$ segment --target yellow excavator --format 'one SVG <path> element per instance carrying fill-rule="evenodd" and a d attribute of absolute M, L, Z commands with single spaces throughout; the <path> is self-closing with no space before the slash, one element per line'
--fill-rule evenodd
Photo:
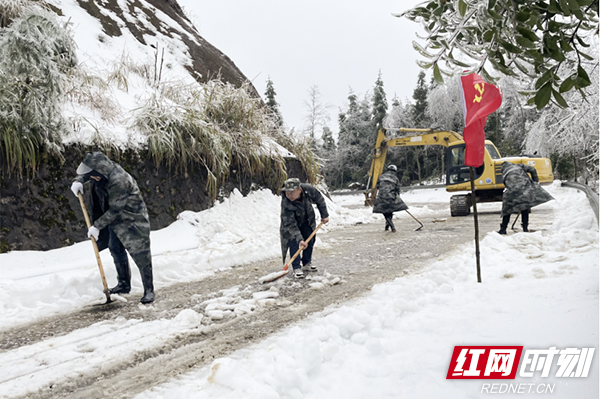
<path fill-rule="evenodd" d="M 450 206 L 451 216 L 465 216 L 469 214 L 472 204 L 472 199 L 469 166 L 464 165 L 465 151 L 465 143 L 461 135 L 452 131 L 429 129 L 417 129 L 401 128 L 399 129 L 382 129 L 378 133 L 369 174 L 369 180 L 365 194 L 365 205 L 373 205 L 377 194 L 376 183 L 383 170 L 388 148 L 393 147 L 439 145 L 446 147 L 445 157 L 446 173 L 446 191 L 451 192 L 469 191 L 467 194 L 453 195 L 450 200 Z M 551 184 L 554 179 L 550 159 L 534 156 L 507 157 L 502 158 L 494 144 L 490 140 L 485 140 L 485 151 L 483 165 L 474 169 L 474 183 L 477 203 L 502 201 L 502 194 L 505 187 L 503 181 L 501 170 L 501 164 L 505 161 L 533 166 L 537 171 L 540 184 Z M 388 131 L 398 132 L 402 137 L 388 139 L 386 135 Z"/>

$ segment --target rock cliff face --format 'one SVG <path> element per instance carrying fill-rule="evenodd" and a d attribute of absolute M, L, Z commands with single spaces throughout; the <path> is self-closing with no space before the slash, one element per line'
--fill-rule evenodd
<path fill-rule="evenodd" d="M 0 174 L 0 253 L 12 250 L 47 250 L 66 246 L 86 239 L 87 228 L 78 199 L 71 192 L 70 187 L 78 166 L 87 150 L 83 147 L 71 146 L 64 150 L 64 163 L 56 158 L 45 158 L 35 176 L 27 178 L 19 178 Z M 136 179 L 149 211 L 152 231 L 165 227 L 176 220 L 178 214 L 185 210 L 200 211 L 210 208 L 214 203 L 213 197 L 206 192 L 207 180 L 204 168 L 190 168 L 186 175 L 166 168 L 162 165 L 157 167 L 153 160 L 146 154 L 129 150 L 119 154 L 111 154 L 111 159 L 117 162 Z M 232 170 L 230 177 L 219 189 L 218 200 L 228 196 L 234 189 L 238 189 L 244 195 L 257 188 L 270 188 L 275 194 L 279 189 L 274 179 L 243 176 Z M 287 175 L 306 181 L 300 162 L 294 159 L 287 159 Z M 89 191 L 87 184 L 84 188 L 87 210 L 91 209 L 88 200 Z"/>

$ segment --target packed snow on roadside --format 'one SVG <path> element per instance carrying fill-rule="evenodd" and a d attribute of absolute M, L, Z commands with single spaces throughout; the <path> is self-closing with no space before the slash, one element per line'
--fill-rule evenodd
<path fill-rule="evenodd" d="M 555 210 L 553 226 L 546 232 L 520 233 L 503 236 L 490 232 L 481 241 L 483 284 L 474 282 L 474 251 L 469 244 L 441 257 L 419 274 L 378 285 L 365 297 L 315 315 L 271 337 L 173 381 L 140 394 L 137 398 L 260 398 L 467 397 L 480 397 L 485 380 L 445 380 L 454 345 L 518 345 L 530 349 L 598 348 L 598 225 L 583 193 L 553 185 L 547 189 L 557 200 L 541 206 Z M 179 333 L 204 327 L 203 318 L 217 318 L 226 310 L 242 315 L 279 298 L 276 290 L 252 293 L 250 299 L 229 310 L 221 307 L 229 299 L 240 297 L 240 287 L 234 287 L 200 313 L 188 308 L 174 318 L 147 322 L 119 318 L 0 354 L 0 391 L 11 397 L 56 384 L 64 378 L 97 374 L 105 362 L 133 362 L 137 352 L 160 347 Z M 210 209 L 199 213 L 183 212 L 176 223 L 151 235 L 158 289 L 177 282 L 196 280 L 238 264 L 239 260 L 254 261 L 279 256 L 278 233 L 279 198 L 267 191 L 257 191 L 243 198 L 239 193 Z M 67 248 L 44 252 L 28 251 L 0 255 L 0 328 L 6 328 L 52 314 L 73 310 L 103 298 L 90 242 L 83 242 Z M 595 352 L 587 378 L 521 377 L 500 382 L 555 389 L 552 397 L 598 397 L 598 356 Z M 327 200 L 332 219 L 322 233 L 354 223 L 382 222 L 367 208 L 349 209 Z M 413 191 L 402 195 L 406 203 L 447 203 L 447 192 L 438 189 Z M 109 281 L 115 281 L 114 267 L 107 252 L 102 255 Z M 411 207 L 416 217 L 430 212 L 427 205 Z M 141 285 L 134 269 L 134 291 L 141 293 Z M 360 204 L 360 195 L 342 200 L 349 204 Z M 139 305 L 143 311 L 154 311 L 153 305 Z"/>
<path fill-rule="evenodd" d="M 474 250 L 471 245 L 466 245 L 432 263 L 422 273 L 375 286 L 367 296 L 340 307 L 319 313 L 250 347 L 216 360 L 210 365 L 138 395 L 135 399 L 238 398 L 473 398 L 502 393 L 505 398 L 544 393 L 553 398 L 597 398 L 599 393 L 598 344 L 599 307 L 598 298 L 598 224 L 584 194 L 561 187 L 556 183 L 548 189 L 557 200 L 545 205 L 554 208 L 555 220 L 548 232 L 520 233 L 503 236 L 489 232 L 481 242 L 483 284 L 476 283 L 474 276 Z M 560 350 L 595 348 L 587 377 L 557 378 L 556 374 L 560 366 L 573 358 L 556 356 L 548 377 L 541 377 L 542 371 L 535 371 L 532 377 L 522 377 L 520 372 L 529 372 L 527 368 L 519 369 L 514 380 L 480 380 L 446 379 L 454 346 L 482 346 L 523 346 L 525 350 L 556 348 Z"/>

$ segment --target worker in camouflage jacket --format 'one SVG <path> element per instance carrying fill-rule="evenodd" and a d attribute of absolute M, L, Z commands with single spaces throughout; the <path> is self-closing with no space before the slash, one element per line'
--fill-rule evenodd
<path fill-rule="evenodd" d="M 386 220 L 385 230 L 391 229 L 392 232 L 396 232 L 396 230 L 392 220 L 394 211 L 395 212 L 403 211 L 408 209 L 408 206 L 404 203 L 399 194 L 400 192 L 400 182 L 397 176 L 397 167 L 394 165 L 389 165 L 386 172 L 381 175 L 376 183 L 377 195 L 373 209 L 373 213 L 382 213 Z"/>
<path fill-rule="evenodd" d="M 143 304 L 153 302 L 155 297 L 153 286 L 152 261 L 150 247 L 150 226 L 147 208 L 136 182 L 118 163 L 112 161 L 104 154 L 100 152 L 86 153 L 82 162 L 77 169 L 77 175 L 71 188 L 74 194 L 83 193 L 83 183 L 91 182 L 92 225 L 88 232 L 88 238 L 93 236 L 97 243 L 100 251 L 108 247 L 116 265 L 118 284 L 109 290 L 111 294 L 126 294 L 130 292 L 130 286 L 131 274 L 127 254 L 131 255 L 140 272 L 144 289 L 144 294 L 141 300 Z"/>
<path fill-rule="evenodd" d="M 551 195 L 539 185 L 539 181 L 536 169 L 530 165 L 516 164 L 506 161 L 501 164 L 501 170 L 504 184 L 506 188 L 503 194 L 502 209 L 501 215 L 503 219 L 498 234 L 506 234 L 506 230 L 509 223 L 511 214 L 521 214 L 523 232 L 528 232 L 529 217 L 530 209 L 535 206 L 539 205 L 553 199 Z"/>
<path fill-rule="evenodd" d="M 301 265 L 311 271 L 317 271 L 317 267 L 312 262 L 312 255 L 316 234 L 309 242 L 305 241 L 316 228 L 315 213 L 312 204 L 316 204 L 320 214 L 322 223 L 328 223 L 329 217 L 325 201 L 321 193 L 310 184 L 302 183 L 296 178 L 292 178 L 285 181 L 282 192 L 280 234 L 283 262 L 285 263 L 288 248 L 292 257 L 299 249 L 302 249 L 302 256 L 296 257 L 292 263 L 295 278 L 303 278 L 304 274 Z"/>

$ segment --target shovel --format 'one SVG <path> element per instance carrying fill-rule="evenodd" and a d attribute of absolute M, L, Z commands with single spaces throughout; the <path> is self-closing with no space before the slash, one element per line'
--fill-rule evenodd
<path fill-rule="evenodd" d="M 514 221 L 511 227 L 511 230 L 514 230 L 515 225 L 518 219 L 519 219 L 520 213 L 518 213 L 517 216 Z"/>
<path fill-rule="evenodd" d="M 111 299 L 104 272 L 99 253 L 98 247 L 95 238 L 91 235 L 91 239 L 95 253 L 99 269 L 103 284 L 104 290 L 106 297 L 107 301 L 103 305 L 113 302 Z M 85 206 L 82 195 L 79 191 L 78 196 L 88 229 L 88 231 L 91 226 L 91 224 L 88 213 Z"/>
<path fill-rule="evenodd" d="M 409 212 L 406 210 L 405 210 L 412 218 L 420 224 L 420 225 L 421 226 L 414 231 L 418 231 L 424 227 L 424 225 L 416 218 Z"/>
<path fill-rule="evenodd" d="M 259 279 L 259 283 L 265 283 L 274 281 L 286 275 L 289 271 L 289 267 L 299 254 L 302 250 L 302 248 L 299 248 L 290 260 L 284 267 L 281 271 L 272 273 Z M 306 244 L 313 238 L 316 233 L 322 226 L 324 222 L 320 222 L 320 223 L 316 228 L 306 240 L 304 240 Z"/>

